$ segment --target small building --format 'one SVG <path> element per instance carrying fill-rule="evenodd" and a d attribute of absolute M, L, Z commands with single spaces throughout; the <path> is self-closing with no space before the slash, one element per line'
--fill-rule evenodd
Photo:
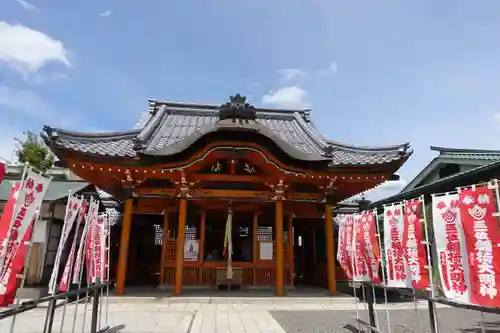
<path fill-rule="evenodd" d="M 123 201 L 123 220 L 111 233 L 120 232 L 119 247 L 111 265 L 116 273 L 116 294 L 123 293 L 125 285 L 145 284 L 173 286 L 175 296 L 181 293 L 183 286 L 207 286 L 215 284 L 216 272 L 228 264 L 222 254 L 228 215 L 232 217 L 233 268 L 240 270 L 245 286 L 275 286 L 277 296 L 283 296 L 284 288 L 304 284 L 327 288 L 332 294 L 336 293 L 336 281 L 340 268 L 336 269 L 332 208 L 345 199 L 390 180 L 412 153 L 408 143 L 386 147 L 357 147 L 336 142 L 325 138 L 312 123 L 310 109 L 287 110 L 257 108 L 247 103 L 245 97 L 237 95 L 221 106 L 149 100 L 149 113 L 142 117 L 135 129 L 116 133 L 77 133 L 48 126 L 44 127 L 43 137 L 47 145 L 75 174 Z"/>

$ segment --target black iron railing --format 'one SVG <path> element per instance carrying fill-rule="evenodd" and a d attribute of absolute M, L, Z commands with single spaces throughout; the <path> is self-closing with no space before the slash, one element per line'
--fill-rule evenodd
<path fill-rule="evenodd" d="M 0 312 L 0 322 L 8 319 L 12 319 L 10 333 L 15 332 L 15 321 L 17 315 L 39 308 L 44 305 L 47 306 L 43 328 L 43 333 L 52 333 L 55 312 L 58 307 L 66 306 L 72 303 L 71 299 L 75 299 L 75 303 L 92 301 L 90 328 L 90 333 L 105 332 L 109 327 L 107 326 L 103 327 L 99 327 L 100 322 L 99 318 L 100 314 L 100 300 L 102 293 L 105 288 L 108 290 L 113 283 L 112 281 L 107 281 L 102 283 L 98 282 L 86 287 L 40 298 L 19 303 L 18 305 Z M 63 302 L 57 303 L 61 300 L 65 300 Z"/>
<path fill-rule="evenodd" d="M 359 282 L 359 286 L 364 289 L 363 296 L 367 305 L 368 317 L 369 323 L 357 317 L 355 321 L 367 331 L 374 333 L 383 333 L 377 325 L 375 310 L 374 292 L 373 292 L 372 287 L 398 294 L 403 297 L 413 297 L 414 301 L 421 300 L 426 300 L 428 305 L 429 322 L 430 333 L 440 333 L 438 320 L 436 304 L 440 304 L 456 308 L 474 311 L 484 313 L 496 314 L 500 315 L 500 308 L 495 308 L 470 304 L 458 303 L 442 297 L 434 297 L 421 293 L 415 293 L 410 290 L 369 283 L 370 282 Z"/>

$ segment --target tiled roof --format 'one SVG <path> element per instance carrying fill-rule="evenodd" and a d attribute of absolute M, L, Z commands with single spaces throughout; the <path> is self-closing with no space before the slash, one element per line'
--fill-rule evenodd
<path fill-rule="evenodd" d="M 431 146 L 431 150 L 439 152 L 439 158 L 459 159 L 480 160 L 489 160 L 493 161 L 496 160 L 500 160 L 500 151 L 496 150 L 489 150 L 467 149 L 447 148 L 441 147 Z"/>
<path fill-rule="evenodd" d="M 477 183 L 489 181 L 493 178 L 498 178 L 500 167 L 500 161 L 494 161 L 450 176 L 444 177 L 432 183 L 427 184 L 405 191 L 403 191 L 390 197 L 382 199 L 376 202 L 371 203 L 369 207 L 379 207 L 383 205 L 418 197 L 423 194 L 439 193 L 456 190 L 456 187 L 462 186 L 466 186 Z"/>
<path fill-rule="evenodd" d="M 222 131 L 239 131 L 250 130 L 271 139 L 284 151 L 298 160 L 317 161 L 330 161 L 330 165 L 362 165 L 383 164 L 405 159 L 412 153 L 408 143 L 386 147 L 354 147 L 325 139 L 315 128 L 310 119 L 310 110 L 282 110 L 255 108 L 256 118 L 242 123 L 235 122 L 230 119 L 220 120 L 219 115 L 219 106 L 180 103 L 150 100 L 149 112 L 141 116 L 134 130 L 119 133 L 89 134 L 71 132 L 46 126 L 44 139 L 50 146 L 92 155 L 129 158 L 139 155 L 172 155 L 185 149 L 205 134 Z"/>

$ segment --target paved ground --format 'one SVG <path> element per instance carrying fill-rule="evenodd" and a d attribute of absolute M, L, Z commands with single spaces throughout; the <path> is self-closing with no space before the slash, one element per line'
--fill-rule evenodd
<path fill-rule="evenodd" d="M 224 298 L 147 299 L 117 298 L 109 301 L 109 321 L 105 317 L 106 301 L 103 302 L 103 311 L 101 319 L 101 328 L 108 324 L 113 327 L 125 325 L 120 331 L 124 333 L 231 333 L 285 333 L 356 332 L 356 305 L 351 299 L 319 298 L 276 299 Z M 425 303 L 421 303 L 418 317 L 412 303 L 381 305 L 377 312 L 382 332 L 389 332 L 387 326 L 386 311 L 390 312 L 391 331 L 395 333 L 410 332 L 428 332 L 429 322 Z M 472 311 L 438 307 L 438 314 L 441 333 L 462 332 L 466 333 L 481 332 L 480 325 L 481 315 Z M 79 304 L 77 312 L 75 330 L 72 329 L 75 310 L 75 305 L 68 306 L 64 320 L 63 330 L 61 330 L 63 308 L 57 309 L 53 329 L 53 333 L 88 332 L 90 327 L 91 305 L 84 313 L 84 304 Z M 37 309 L 16 317 L 15 333 L 27 333 L 42 332 L 46 309 Z M 485 315 L 486 326 L 485 333 L 500 333 L 500 315 Z M 0 333 L 9 332 L 10 321 L 3 319 L 0 323 Z M 359 316 L 367 321 L 363 305 L 359 305 Z"/>

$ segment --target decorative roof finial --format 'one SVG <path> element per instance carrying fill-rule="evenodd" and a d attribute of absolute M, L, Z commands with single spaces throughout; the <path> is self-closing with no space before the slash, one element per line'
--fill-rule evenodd
<path fill-rule="evenodd" d="M 246 97 L 239 94 L 234 95 L 236 96 L 230 96 L 230 101 L 220 106 L 219 115 L 220 120 L 232 118 L 234 122 L 236 119 L 245 120 L 253 120 L 256 118 L 256 114 L 255 110 L 253 106 L 246 102 Z"/>

